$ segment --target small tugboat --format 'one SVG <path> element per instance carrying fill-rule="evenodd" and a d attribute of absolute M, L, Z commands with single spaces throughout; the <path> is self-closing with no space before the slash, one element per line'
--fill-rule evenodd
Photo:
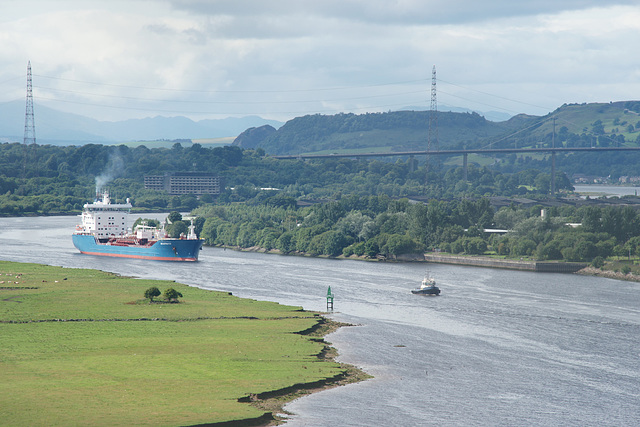
<path fill-rule="evenodd" d="M 432 278 L 427 275 L 423 279 L 420 287 L 416 289 L 411 290 L 412 294 L 427 295 L 432 295 L 436 296 L 440 294 L 440 289 L 436 285 L 435 279 Z"/>

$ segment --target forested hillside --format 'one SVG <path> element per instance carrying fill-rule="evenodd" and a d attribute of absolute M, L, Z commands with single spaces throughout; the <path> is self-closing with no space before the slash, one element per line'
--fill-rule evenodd
<path fill-rule="evenodd" d="M 275 132 L 265 134 L 262 138 L 253 140 L 253 145 L 262 148 L 269 154 L 291 154 L 333 152 L 363 152 L 427 150 L 427 143 L 430 115 L 429 111 L 400 111 L 385 113 L 323 115 L 310 115 L 292 119 Z M 482 140 L 515 131 L 535 118 L 527 119 L 522 117 L 499 123 L 492 122 L 475 113 L 438 112 L 437 116 L 438 124 L 438 140 L 441 148 L 450 148 L 475 147 Z M 245 135 L 239 135 L 237 141 L 245 141 Z"/>
<path fill-rule="evenodd" d="M 475 113 L 436 112 L 438 146 L 430 149 L 452 149 L 488 147 L 500 148 L 552 146 L 577 147 L 604 147 L 638 145 L 640 133 L 640 101 L 625 102 L 563 105 L 555 111 L 543 117 L 519 115 L 503 122 L 492 122 Z M 293 119 L 277 130 L 261 132 L 251 129 L 237 137 L 235 144 L 263 148 L 266 153 L 274 155 L 290 154 L 382 152 L 426 150 L 429 133 L 430 111 L 400 111 L 396 112 L 365 114 L 310 115 Z M 432 141 L 436 140 L 434 132 Z"/>

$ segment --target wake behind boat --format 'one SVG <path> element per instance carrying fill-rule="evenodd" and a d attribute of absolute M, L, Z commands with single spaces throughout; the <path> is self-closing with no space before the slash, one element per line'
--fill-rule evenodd
<path fill-rule="evenodd" d="M 432 295 L 436 296 L 440 294 L 440 289 L 436 285 L 436 280 L 428 276 L 425 276 L 419 288 L 411 290 L 412 294 L 427 295 Z"/>
<path fill-rule="evenodd" d="M 163 227 L 159 229 L 145 225 L 138 225 L 134 231 L 130 232 L 127 228 L 128 216 L 132 206 L 128 198 L 125 204 L 112 204 L 107 191 L 102 194 L 102 200 L 97 200 L 93 203 L 85 204 L 82 216 L 82 224 L 77 226 L 72 236 L 73 244 L 82 254 L 169 261 L 197 261 L 199 253 L 202 247 L 202 240 L 197 237 L 193 223 L 189 228 L 189 233 L 176 238 L 169 237 Z"/>

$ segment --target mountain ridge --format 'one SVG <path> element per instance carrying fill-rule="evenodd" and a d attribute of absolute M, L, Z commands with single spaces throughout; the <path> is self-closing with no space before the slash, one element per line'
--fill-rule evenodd
<path fill-rule="evenodd" d="M 107 144 L 143 140 L 182 139 L 195 139 L 235 137 L 248 128 L 268 124 L 277 129 L 284 124 L 280 121 L 265 119 L 258 116 L 230 117 L 223 119 L 206 119 L 195 121 L 183 116 L 166 117 L 162 116 L 111 122 L 98 120 L 77 114 L 62 112 L 36 103 L 34 108 L 36 135 L 36 141 L 41 144 L 64 145 L 74 145 L 90 143 Z M 24 101 L 11 101 L 0 105 L 0 141 L 9 142 L 22 141 L 24 130 Z"/>
<path fill-rule="evenodd" d="M 469 111 L 438 111 L 438 124 L 437 135 L 429 136 L 430 111 L 419 107 L 381 113 L 340 113 L 332 115 L 319 114 L 296 117 L 284 123 L 255 116 L 248 116 L 236 118 L 193 120 L 183 116 L 160 116 L 111 122 L 59 111 L 39 104 L 35 104 L 36 141 L 40 144 L 63 145 L 81 145 L 92 143 L 109 145 L 118 143 L 228 138 L 243 148 L 262 148 L 269 154 L 299 154 L 345 152 L 409 151 L 427 149 L 429 137 L 441 148 L 460 148 L 491 144 L 496 148 L 515 143 L 521 145 L 552 144 L 555 125 L 556 143 L 575 146 L 640 143 L 640 101 L 618 101 L 605 103 L 564 104 L 545 116 L 519 114 L 502 121 L 492 121 L 480 113 Z M 0 142 L 22 142 L 24 130 L 24 101 L 16 100 L 0 104 Z M 442 106 L 443 110 L 454 108 Z"/>
<path fill-rule="evenodd" d="M 384 113 L 367 113 L 359 115 L 351 113 L 342 113 L 334 115 L 309 115 L 291 119 L 274 132 L 255 132 L 261 129 L 249 129 L 237 137 L 233 145 L 264 149 L 266 153 L 276 155 L 285 155 L 336 153 L 342 150 L 350 152 L 405 151 L 426 150 L 429 143 L 429 127 L 430 111 L 408 111 L 404 110 Z M 486 138 L 497 137 L 506 133 L 517 131 L 522 125 L 537 120 L 523 115 L 515 116 L 504 122 L 493 122 L 474 112 L 468 113 L 442 112 L 438 111 L 438 143 L 440 148 L 460 148 L 473 145 Z"/>
<path fill-rule="evenodd" d="M 618 101 L 606 103 L 565 104 L 544 116 L 519 114 L 501 122 L 493 122 L 474 112 L 437 112 L 437 131 L 429 136 L 430 111 L 421 111 L 406 110 L 382 113 L 367 113 L 358 115 L 351 113 L 342 113 L 334 115 L 308 115 L 291 119 L 274 132 L 260 132 L 261 128 L 247 130 L 234 140 L 234 145 L 250 148 L 262 148 L 268 154 L 277 155 L 374 153 L 381 152 L 476 148 L 489 145 L 495 148 L 538 146 L 620 146 L 624 144 L 640 144 L 640 101 Z"/>

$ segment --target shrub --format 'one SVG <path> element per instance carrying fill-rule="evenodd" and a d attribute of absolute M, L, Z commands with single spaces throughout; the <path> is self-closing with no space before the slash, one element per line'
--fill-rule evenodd
<path fill-rule="evenodd" d="M 363 242 L 362 242 L 355 244 L 355 246 L 353 248 L 353 253 L 359 256 L 363 256 L 365 252 L 365 243 Z"/>
<path fill-rule="evenodd" d="M 364 253 L 367 257 L 371 258 L 376 257 L 379 251 L 379 248 L 377 243 L 375 239 L 369 239 L 365 244 L 365 249 Z"/>
<path fill-rule="evenodd" d="M 342 254 L 344 255 L 342 256 L 348 257 L 352 255 L 353 255 L 353 246 L 355 245 L 350 245 L 350 246 L 343 248 Z"/>
<path fill-rule="evenodd" d="M 591 263 L 594 268 L 602 268 L 604 265 L 604 258 L 601 256 L 596 256 Z"/>
<path fill-rule="evenodd" d="M 145 291 L 144 296 L 146 298 L 150 300 L 150 302 L 153 302 L 153 299 L 161 294 L 160 290 L 156 287 L 150 287 Z"/>
<path fill-rule="evenodd" d="M 169 288 L 164 291 L 163 295 L 166 300 L 170 302 L 178 302 L 178 298 L 183 296 L 182 295 L 181 293 L 172 288 Z"/>

